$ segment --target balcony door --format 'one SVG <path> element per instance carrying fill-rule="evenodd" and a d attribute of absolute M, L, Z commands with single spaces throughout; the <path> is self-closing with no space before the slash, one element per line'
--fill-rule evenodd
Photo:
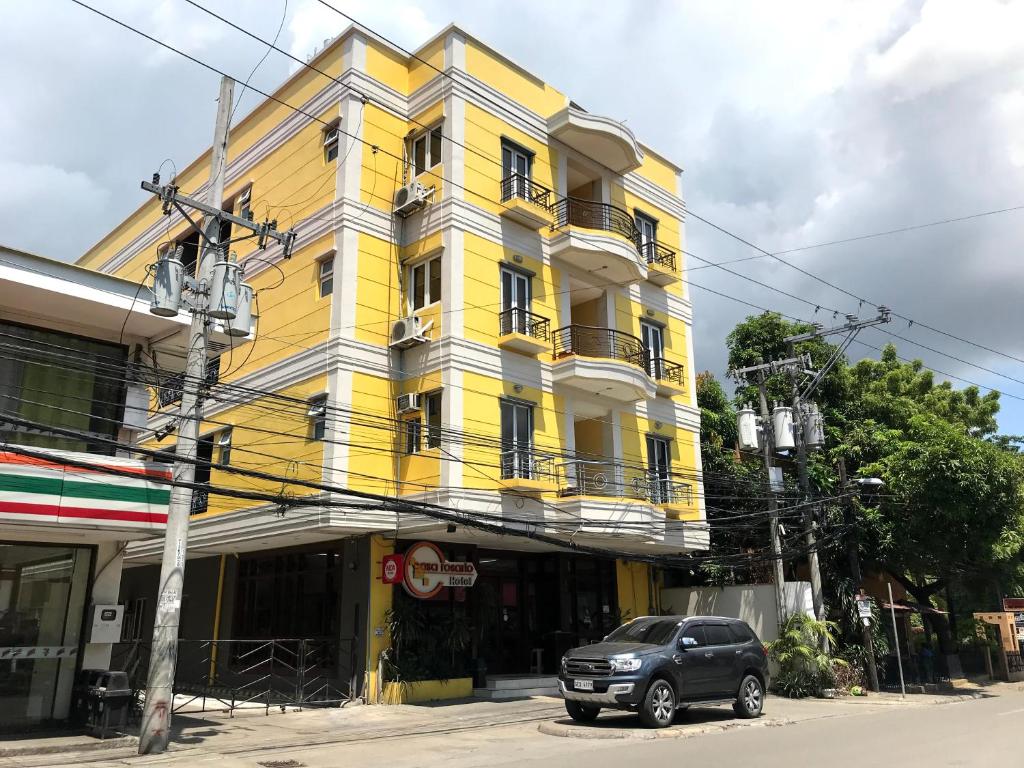
<path fill-rule="evenodd" d="M 661 379 L 663 375 L 664 355 L 664 330 L 662 326 L 646 322 L 641 322 L 641 337 L 649 374 L 656 379 Z"/>
<path fill-rule="evenodd" d="M 515 197 L 529 200 L 530 157 L 528 153 L 513 145 L 504 142 L 502 149 L 503 179 L 509 179 L 510 185 L 506 190 L 506 198 Z"/>
<path fill-rule="evenodd" d="M 533 409 L 531 405 L 504 399 L 501 403 L 501 429 L 502 451 L 501 469 L 503 478 L 533 478 L 532 463 Z"/>
<path fill-rule="evenodd" d="M 509 269 L 501 269 L 502 308 L 503 312 L 502 333 L 517 333 L 529 335 L 528 320 L 532 297 L 531 280 L 528 275 Z"/>
<path fill-rule="evenodd" d="M 648 470 L 651 501 L 657 504 L 670 502 L 671 481 L 670 454 L 669 441 L 664 438 L 648 435 L 646 439 L 648 460 Z"/>
<path fill-rule="evenodd" d="M 638 245 L 642 254 L 649 260 L 653 252 L 653 244 L 656 240 L 657 226 L 657 221 L 638 212 L 635 215 L 635 223 L 637 227 L 639 238 Z"/>

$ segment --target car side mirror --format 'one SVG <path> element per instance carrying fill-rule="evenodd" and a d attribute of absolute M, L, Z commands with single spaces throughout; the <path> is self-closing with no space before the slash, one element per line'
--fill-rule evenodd
<path fill-rule="evenodd" d="M 697 639 L 690 637 L 680 637 L 677 642 L 677 648 L 684 651 L 694 647 L 697 645 Z"/>

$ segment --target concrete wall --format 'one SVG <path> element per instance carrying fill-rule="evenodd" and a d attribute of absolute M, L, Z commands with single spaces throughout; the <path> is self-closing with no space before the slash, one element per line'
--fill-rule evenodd
<path fill-rule="evenodd" d="M 692 588 L 675 588 L 661 590 L 662 610 L 668 613 L 691 615 L 713 615 L 741 619 L 748 623 L 762 641 L 767 643 L 778 638 L 778 631 L 774 585 L 759 585 Z M 813 604 L 810 584 L 806 582 L 786 582 L 785 587 L 786 609 L 788 613 L 803 612 L 813 617 Z"/>

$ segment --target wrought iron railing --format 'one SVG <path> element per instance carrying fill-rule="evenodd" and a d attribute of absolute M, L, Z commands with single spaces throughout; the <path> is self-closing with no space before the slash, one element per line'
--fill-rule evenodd
<path fill-rule="evenodd" d="M 549 455 L 538 454 L 531 449 L 521 448 L 515 448 L 501 452 L 501 478 L 505 479 L 554 480 L 555 476 L 553 469 L 553 458 Z"/>
<path fill-rule="evenodd" d="M 631 241 L 639 250 L 640 236 L 633 218 L 627 211 L 610 204 L 570 197 L 557 200 L 550 208 L 555 220 L 552 226 L 553 229 L 570 226 L 607 231 L 621 235 Z"/>
<path fill-rule="evenodd" d="M 676 271 L 676 256 L 675 252 L 657 241 L 649 240 L 650 241 L 638 243 L 638 250 L 647 264 L 656 264 L 672 271 Z"/>
<path fill-rule="evenodd" d="M 547 188 L 535 182 L 528 177 L 518 173 L 512 173 L 501 180 L 501 201 L 506 202 L 515 198 L 525 200 L 546 210 L 550 209 L 552 192 Z"/>
<path fill-rule="evenodd" d="M 522 334 L 546 342 L 550 340 L 550 320 L 522 308 L 514 307 L 499 313 L 500 334 L 504 335 L 512 333 Z"/>
<path fill-rule="evenodd" d="M 662 357 L 652 357 L 648 356 L 646 369 L 651 378 L 660 381 L 664 381 L 674 383 L 681 387 L 685 387 L 685 365 L 672 362 Z"/>
<path fill-rule="evenodd" d="M 577 355 L 618 360 L 634 364 L 646 369 L 646 354 L 641 340 L 635 336 L 612 329 L 573 324 L 553 331 L 553 351 L 555 360 L 571 355 Z"/>
<path fill-rule="evenodd" d="M 558 472 L 559 496 L 590 496 L 642 500 L 661 505 L 668 504 L 692 504 L 692 485 L 677 480 L 669 474 L 663 474 L 608 461 L 583 459 L 576 459 L 561 464 Z"/>

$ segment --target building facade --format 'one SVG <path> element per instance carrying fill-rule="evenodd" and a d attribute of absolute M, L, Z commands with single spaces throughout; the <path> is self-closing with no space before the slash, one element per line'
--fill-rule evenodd
<path fill-rule="evenodd" d="M 221 351 L 218 385 L 235 396 L 212 397 L 205 404 L 203 482 L 305 495 L 309 506 L 285 510 L 209 495 L 195 505 L 186 593 L 203 594 L 201 614 L 183 620 L 208 637 L 305 634 L 341 639 L 347 674 L 373 695 L 389 642 L 387 627 L 412 599 L 433 625 L 462 615 L 470 637 L 458 655 L 471 660 L 471 674 L 553 671 L 563 648 L 603 635 L 620 619 L 657 610 L 652 570 L 628 558 L 707 549 L 691 337 L 692 317 L 683 259 L 684 219 L 680 168 L 640 143 L 623 123 L 587 112 L 545 82 L 453 25 L 409 55 L 357 26 L 346 30 L 230 131 L 224 208 L 275 220 L 298 233 L 292 257 L 245 240 L 230 243 L 257 295 L 254 338 Z M 82 266 L 139 281 L 162 250 L 181 245 L 187 268 L 195 264 L 199 236 L 183 218 L 162 216 L 160 202 L 151 198 L 83 257 Z M 441 562 L 474 562 L 476 581 L 469 587 L 441 586 L 426 598 L 407 582 L 423 575 L 408 563 L 405 589 L 385 582 L 384 564 L 419 543 L 432 543 Z M 389 496 L 473 518 L 458 524 L 413 506 L 397 510 L 351 497 L 346 490 Z M 176 185 L 203 194 L 210 173 L 208 152 L 178 174 Z M 175 414 L 157 398 L 151 403 L 150 436 L 171 422 Z M 574 554 L 548 539 L 612 551 L 617 559 Z M 156 562 L 156 542 L 131 547 L 132 563 Z M 282 479 L 238 478 L 224 466 L 261 469 Z M 140 595 L 154 579 L 152 567 L 136 571 Z"/>
<path fill-rule="evenodd" d="M 135 283 L 0 246 L 0 732 L 43 726 L 68 719 L 74 681 L 80 669 L 110 669 L 113 649 L 133 620 L 119 596 L 123 555 L 128 542 L 161 541 L 168 510 L 170 466 L 126 457 L 123 447 L 132 444 L 146 428 L 147 385 L 132 362 L 144 357 L 158 356 L 169 369 L 179 365 L 187 343 L 188 319 L 155 317 L 149 313 L 150 290 Z"/>

